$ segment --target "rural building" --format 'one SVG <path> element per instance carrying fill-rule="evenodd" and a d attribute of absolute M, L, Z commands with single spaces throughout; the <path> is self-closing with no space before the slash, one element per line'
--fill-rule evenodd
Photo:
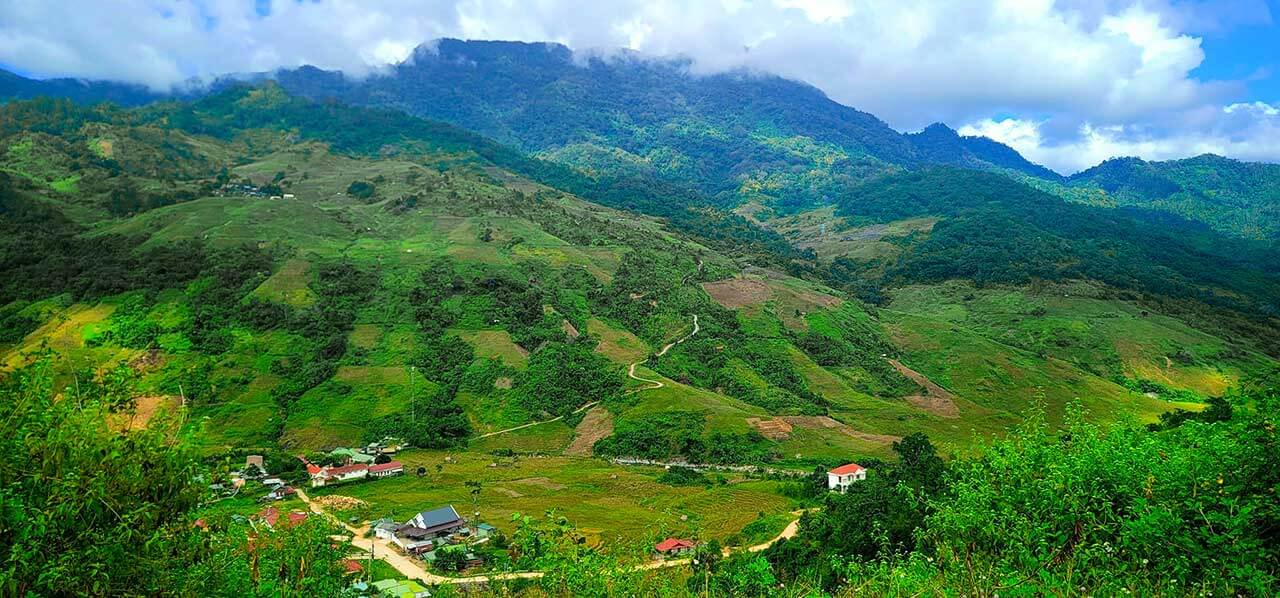
<path fill-rule="evenodd" d="M 270 528 L 274 529 L 277 525 L 282 523 L 290 528 L 305 522 L 308 516 L 307 512 L 297 511 L 293 511 L 289 512 L 283 522 L 281 520 L 281 513 L 279 509 L 275 507 L 269 507 L 257 513 L 255 517 L 263 522 Z"/>
<path fill-rule="evenodd" d="M 377 596 L 392 598 L 430 598 L 431 594 L 426 588 L 417 582 L 412 580 L 388 580 L 375 581 L 372 585 L 377 592 Z"/>
<path fill-rule="evenodd" d="M 387 463 L 374 465 L 369 467 L 369 476 L 379 478 L 401 475 L 404 473 L 404 467 L 402 463 L 393 460 Z"/>
<path fill-rule="evenodd" d="M 369 466 L 364 464 L 355 464 L 336 467 L 318 467 L 308 464 L 308 470 L 311 475 L 311 487 L 318 487 L 365 478 L 369 473 Z"/>
<path fill-rule="evenodd" d="M 655 550 L 660 556 L 667 557 L 681 555 L 689 553 L 694 549 L 696 543 L 690 540 L 672 538 L 668 538 L 655 545 Z"/>
<path fill-rule="evenodd" d="M 396 531 L 399 526 L 396 522 L 390 519 L 385 518 L 374 521 L 371 525 L 372 530 L 377 538 L 388 540 L 394 540 Z"/>
<path fill-rule="evenodd" d="M 866 479 L 866 469 L 855 463 L 849 463 L 828 471 L 828 490 L 844 493 L 853 483 Z"/>
<path fill-rule="evenodd" d="M 448 535 L 464 527 L 465 522 L 451 505 L 428 511 L 421 512 L 403 526 L 416 528 L 424 531 L 432 537 L 438 537 Z"/>
<path fill-rule="evenodd" d="M 258 471 L 262 472 L 265 476 L 266 472 L 266 469 L 263 455 L 247 455 L 243 471 L 247 476 L 252 468 L 256 467 Z"/>
<path fill-rule="evenodd" d="M 348 464 L 356 463 L 371 464 L 375 461 L 375 457 L 350 448 L 338 448 L 329 453 L 330 456 Z"/>
<path fill-rule="evenodd" d="M 281 500 L 296 495 L 296 490 L 290 486 L 279 486 L 274 489 L 263 498 L 266 500 Z"/>

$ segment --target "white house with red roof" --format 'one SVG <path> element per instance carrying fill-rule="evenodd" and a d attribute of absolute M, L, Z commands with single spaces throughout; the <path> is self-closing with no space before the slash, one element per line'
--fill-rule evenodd
<path fill-rule="evenodd" d="M 828 488 L 832 491 L 843 493 L 854 483 L 866 479 L 866 469 L 855 463 L 849 463 L 828 471 Z"/>
<path fill-rule="evenodd" d="M 386 463 L 369 466 L 368 471 L 368 475 L 372 477 L 379 478 L 404 474 L 404 467 L 402 463 L 398 461 L 393 460 Z"/>
<path fill-rule="evenodd" d="M 308 471 L 311 476 L 311 487 L 321 487 L 331 484 L 339 483 L 366 478 L 370 472 L 370 466 L 363 464 L 355 464 L 333 467 L 321 467 L 308 463 Z"/>

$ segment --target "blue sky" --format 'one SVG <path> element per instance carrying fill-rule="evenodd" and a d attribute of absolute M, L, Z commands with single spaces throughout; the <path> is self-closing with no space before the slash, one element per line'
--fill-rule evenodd
<path fill-rule="evenodd" d="M 1210 152 L 1248 160 L 1280 161 L 1280 7 L 1275 0 L 729 0 L 430 0 L 27 0 L 5 0 L 0 3 L 0 65 L 30 77 L 63 76 L 130 81 L 162 90 L 225 73 L 266 71 L 309 64 L 363 78 L 409 56 L 414 46 L 441 37 L 561 42 L 579 52 L 604 53 L 627 47 L 644 55 L 688 57 L 696 74 L 746 68 L 809 82 L 843 103 L 875 114 L 902 131 L 916 130 L 941 121 L 967 134 L 986 135 L 1011 145 L 1031 159 L 1068 174 L 1114 156 L 1172 159 Z"/>
<path fill-rule="evenodd" d="M 1280 25 L 1273 23 L 1242 25 L 1226 31 L 1204 35 L 1202 43 L 1206 61 L 1192 73 L 1202 79 L 1247 80 L 1246 98 L 1271 103 L 1280 102 Z M 1280 9 L 1276 13 L 1280 18 Z"/>

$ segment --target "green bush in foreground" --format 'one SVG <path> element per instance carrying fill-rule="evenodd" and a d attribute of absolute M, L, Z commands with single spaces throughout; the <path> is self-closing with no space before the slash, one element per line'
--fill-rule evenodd
<path fill-rule="evenodd" d="M 122 430 L 106 424 L 132 409 L 130 380 L 117 372 L 55 392 L 45 363 L 14 373 L 0 383 L 0 448 L 7 458 L 0 461 L 0 596 L 56 596 L 60 595 L 289 596 L 336 595 L 345 584 L 340 565 L 343 550 L 327 540 L 333 530 L 315 517 L 293 530 L 269 531 L 257 523 L 210 518 L 202 527 L 195 526 L 208 477 L 175 422 L 162 420 L 142 429 Z"/>

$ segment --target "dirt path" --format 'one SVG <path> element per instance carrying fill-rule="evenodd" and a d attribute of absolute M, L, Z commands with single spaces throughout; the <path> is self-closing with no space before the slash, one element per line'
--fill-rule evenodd
<path fill-rule="evenodd" d="M 474 437 L 474 439 L 480 439 L 507 433 L 535 426 L 562 420 L 565 416 L 559 416 L 551 419 L 538 421 L 514 427 L 485 434 Z M 595 401 L 584 404 L 571 413 L 577 413 L 588 409 L 598 404 L 600 401 Z"/>
<path fill-rule="evenodd" d="M 633 362 L 629 367 L 628 372 L 628 376 L 633 379 L 650 384 L 649 386 L 634 388 L 627 391 L 628 394 L 645 390 L 651 390 L 665 387 L 665 384 L 659 380 L 643 378 L 636 374 L 636 368 L 649 359 Z M 653 355 L 653 357 L 660 357 L 666 354 L 670 349 L 679 344 L 684 342 L 695 335 L 700 331 L 700 327 L 697 314 L 693 314 L 693 329 L 691 333 L 686 336 L 667 344 L 658 352 Z"/>

